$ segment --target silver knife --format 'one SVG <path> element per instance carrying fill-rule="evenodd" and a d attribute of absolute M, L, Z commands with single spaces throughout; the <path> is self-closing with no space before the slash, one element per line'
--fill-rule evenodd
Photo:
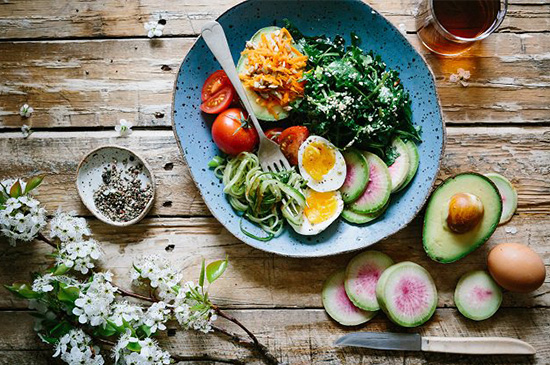
<path fill-rule="evenodd" d="M 529 344 L 518 339 L 502 337 L 423 337 L 418 334 L 371 332 L 358 332 L 345 335 L 335 342 L 335 346 L 346 346 L 361 347 L 373 349 L 390 350 L 421 351 L 464 354 L 476 354 L 480 355 L 491 354 L 535 354 L 536 350 Z"/>

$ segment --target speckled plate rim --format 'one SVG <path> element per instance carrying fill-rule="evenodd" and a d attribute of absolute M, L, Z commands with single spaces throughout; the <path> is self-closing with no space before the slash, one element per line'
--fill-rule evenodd
<path fill-rule="evenodd" d="M 151 209 L 155 200 L 156 188 L 155 177 L 148 162 L 139 155 L 130 149 L 125 147 L 110 144 L 98 147 L 86 154 L 80 161 L 77 167 L 75 177 L 75 183 L 79 197 L 80 197 L 81 201 L 94 216 L 101 221 L 107 224 L 118 227 L 124 227 L 132 225 L 142 220 L 148 213 Z M 108 148 L 123 150 L 135 156 L 143 165 L 145 169 L 151 177 L 152 195 L 144 210 L 135 218 L 126 222 L 118 222 L 110 220 L 96 212 L 95 206 L 92 207 L 85 201 L 78 183 L 80 178 L 78 178 L 81 168 L 88 158 L 99 151 Z"/>
<path fill-rule="evenodd" d="M 432 179 L 427 194 L 418 206 L 414 213 L 401 227 L 397 228 L 385 235 L 375 242 L 370 242 L 360 247 L 354 247 L 330 253 L 320 252 L 309 252 L 306 254 L 292 254 L 268 249 L 268 246 L 263 246 L 259 243 L 255 244 L 243 241 L 224 226 L 213 207 L 211 207 L 197 183 L 192 168 L 187 168 L 199 193 L 205 204 L 215 219 L 228 231 L 241 242 L 262 251 L 275 254 L 286 257 L 301 258 L 329 257 L 362 250 L 387 239 L 402 230 L 409 226 L 422 210 L 433 192 L 441 167 L 446 148 L 447 140 L 446 126 L 443 116 L 441 102 L 437 88 L 435 75 L 425 58 L 404 36 L 399 29 L 384 16 L 363 1 L 357 0 L 364 6 L 384 19 L 388 26 L 392 27 L 413 51 L 417 55 L 418 55 L 426 67 L 431 77 L 434 87 L 434 95 L 437 102 L 437 108 L 441 117 L 442 141 L 442 145 L 439 157 L 437 163 L 437 172 Z M 189 166 L 185 153 L 178 135 L 175 120 L 175 109 L 176 89 L 180 73 L 185 62 L 188 57 L 194 50 L 202 36 L 199 35 L 181 62 L 173 84 L 172 97 L 171 125 L 174 136 L 186 166 Z M 216 20 L 244 5 L 247 1 L 246 0 L 228 9 L 217 17 Z"/>

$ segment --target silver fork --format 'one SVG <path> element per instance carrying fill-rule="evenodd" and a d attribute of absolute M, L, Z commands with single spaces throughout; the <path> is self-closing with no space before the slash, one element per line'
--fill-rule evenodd
<path fill-rule="evenodd" d="M 233 85 L 252 121 L 255 128 L 259 136 L 259 144 L 258 155 L 261 167 L 264 171 L 279 172 L 291 169 L 288 161 L 281 151 L 279 145 L 266 137 L 254 113 L 243 86 L 239 78 L 229 47 L 225 34 L 221 25 L 215 20 L 204 25 L 201 31 L 201 34 L 205 42 L 218 61 Z"/>

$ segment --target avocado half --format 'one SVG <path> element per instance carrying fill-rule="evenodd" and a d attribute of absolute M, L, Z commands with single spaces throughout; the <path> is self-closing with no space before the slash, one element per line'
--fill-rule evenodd
<path fill-rule="evenodd" d="M 274 109 L 278 116 L 278 119 L 270 113 L 268 109 L 256 102 L 256 99 L 260 97 L 256 92 L 245 87 L 245 91 L 249 100 L 255 115 L 259 120 L 270 121 L 275 121 L 284 119 L 288 117 L 289 113 L 279 106 L 274 106 Z M 281 28 L 274 26 L 266 27 L 259 30 L 254 34 L 250 40 L 251 43 L 256 44 L 260 42 L 262 34 L 266 34 L 266 36 L 281 29 Z M 241 55 L 236 67 L 239 74 L 245 71 L 248 67 L 248 57 L 244 55 Z"/>
<path fill-rule="evenodd" d="M 423 246 L 429 257 L 435 261 L 443 263 L 449 263 L 459 260 L 486 242 L 494 232 L 499 222 L 502 210 L 502 200 L 497 187 L 490 179 L 478 173 L 466 172 L 454 176 L 448 179 L 434 191 L 428 203 L 424 219 L 423 236 Z M 467 232 L 459 234 L 454 232 L 449 229 L 446 222 L 448 210 L 448 204 L 451 197 L 458 193 L 468 193 L 476 195 L 483 202 L 484 211 L 482 219 L 476 227 Z"/>

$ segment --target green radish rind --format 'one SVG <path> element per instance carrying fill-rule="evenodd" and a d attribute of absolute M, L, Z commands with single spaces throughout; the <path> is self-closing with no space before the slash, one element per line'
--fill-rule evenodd
<path fill-rule="evenodd" d="M 405 261 L 392 266 L 384 271 L 378 281 L 376 289 L 377 299 L 380 307 L 393 322 L 404 327 L 416 327 L 422 325 L 432 317 L 435 311 L 437 304 L 437 290 L 433 280 L 429 272 L 419 265 L 411 262 Z M 391 294 L 394 293 L 396 288 L 391 287 L 395 282 L 399 283 L 402 278 L 408 274 L 411 280 L 420 280 L 425 284 L 424 288 L 428 296 L 427 300 L 431 299 L 430 303 L 426 303 L 426 309 L 416 317 L 408 319 L 399 313 L 395 303 L 392 300 Z"/>
<path fill-rule="evenodd" d="M 387 255 L 378 251 L 365 251 L 352 259 L 348 264 L 346 268 L 345 289 L 349 298 L 354 305 L 364 310 L 371 311 L 376 311 L 380 309 L 376 296 L 376 288 L 377 280 L 383 271 L 393 264 L 393 260 Z M 366 280 L 361 276 L 364 275 L 366 270 L 371 278 Z"/>
<path fill-rule="evenodd" d="M 401 191 L 410 184 L 417 172 L 419 165 L 419 154 L 418 149 L 415 143 L 408 139 L 405 143 L 409 157 L 410 162 L 406 180 L 402 185 L 397 191 Z"/>
<path fill-rule="evenodd" d="M 354 224 L 365 224 L 375 220 L 382 216 L 384 212 L 385 212 L 389 205 L 389 199 L 385 206 L 380 209 L 379 211 L 372 213 L 367 214 L 363 214 L 357 213 L 349 209 L 344 209 L 341 215 L 342 218 L 348 222 Z"/>
<path fill-rule="evenodd" d="M 442 263 L 449 263 L 454 262 L 464 257 L 485 243 L 497 228 L 502 213 L 502 201 L 497 187 L 491 180 L 483 175 L 472 172 L 465 172 L 447 179 L 436 189 L 429 199 L 424 217 L 423 234 L 423 247 L 427 254 L 432 260 Z M 483 218 L 476 228 L 468 232 L 460 234 L 453 233 L 446 225 L 446 220 L 448 208 L 448 202 L 451 196 L 459 192 L 470 193 L 479 197 L 483 203 L 484 209 Z"/>
<path fill-rule="evenodd" d="M 267 108 L 262 106 L 255 101 L 260 96 L 255 92 L 245 87 L 245 91 L 255 114 L 258 119 L 266 121 L 276 121 L 284 119 L 288 117 L 289 113 L 280 106 L 276 105 L 273 108 L 279 117 L 277 118 L 269 112 Z M 274 26 L 270 26 L 259 29 L 249 41 L 256 44 L 260 41 L 262 33 L 268 35 L 281 29 L 280 27 Z M 245 55 L 241 55 L 236 67 L 239 74 L 244 72 L 248 66 L 248 57 Z"/>
<path fill-rule="evenodd" d="M 369 164 L 369 181 L 364 191 L 358 199 L 348 206 L 348 209 L 356 213 L 365 214 L 370 214 L 379 211 L 389 200 L 391 192 L 391 178 L 386 164 L 375 154 L 368 152 L 362 152 Z M 373 189 L 376 190 L 376 196 L 373 192 Z"/>
<path fill-rule="evenodd" d="M 454 300 L 458 310 L 461 314 L 470 319 L 477 321 L 488 319 L 498 311 L 502 302 L 502 292 L 500 288 L 491 276 L 485 270 L 478 270 L 466 273 L 458 281 L 454 294 Z"/>
<path fill-rule="evenodd" d="M 349 204 L 356 200 L 364 192 L 369 180 L 369 167 L 368 162 L 361 152 L 355 149 L 348 149 L 342 153 L 346 163 L 347 169 L 347 175 L 344 184 L 340 189 L 344 203 Z M 350 181 L 350 175 L 352 180 L 354 181 Z"/>
<path fill-rule="evenodd" d="M 391 147 L 394 148 L 399 155 L 392 164 L 387 168 L 390 174 L 392 187 L 391 189 L 391 193 L 395 193 L 402 187 L 405 182 L 407 178 L 410 167 L 410 159 L 409 152 L 404 142 L 398 137 L 394 137 L 391 143 Z"/>
<path fill-rule="evenodd" d="M 346 326 L 355 326 L 367 322 L 375 316 L 377 312 L 365 311 L 354 306 L 347 296 L 344 285 L 345 277 L 345 270 L 342 269 L 335 272 L 328 277 L 323 286 L 322 293 L 322 300 L 325 310 L 329 316 L 339 323 Z"/>
<path fill-rule="evenodd" d="M 489 178 L 497 187 L 501 196 L 503 203 L 503 207 L 499 225 L 506 223 L 511 220 L 517 208 L 517 203 L 518 199 L 517 192 L 515 188 L 508 179 L 501 175 L 496 173 L 488 173 L 484 175 Z"/>

